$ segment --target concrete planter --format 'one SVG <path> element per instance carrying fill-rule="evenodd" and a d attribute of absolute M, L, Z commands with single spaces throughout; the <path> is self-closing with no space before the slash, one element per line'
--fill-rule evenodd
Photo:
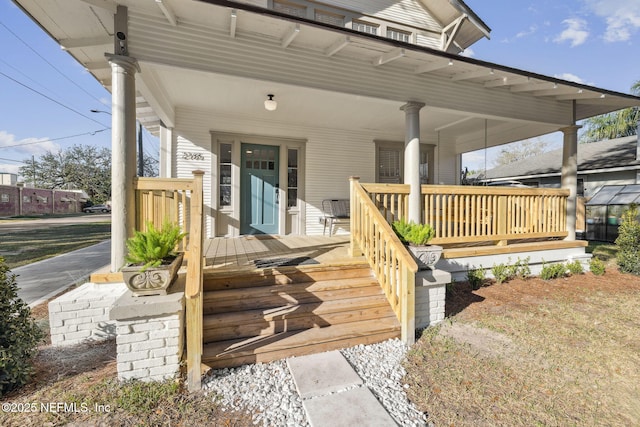
<path fill-rule="evenodd" d="M 420 270 L 425 270 L 429 269 L 433 270 L 434 266 L 439 260 L 442 254 L 443 250 L 442 246 L 434 245 L 416 246 L 412 245 L 408 245 L 408 249 L 413 255 L 417 263 Z"/>
<path fill-rule="evenodd" d="M 125 283 L 134 296 L 167 295 L 167 290 L 177 275 L 179 269 L 182 264 L 183 256 L 181 252 L 170 264 L 149 268 L 142 272 L 140 270 L 140 266 L 126 266 L 122 268 L 122 272 Z"/>

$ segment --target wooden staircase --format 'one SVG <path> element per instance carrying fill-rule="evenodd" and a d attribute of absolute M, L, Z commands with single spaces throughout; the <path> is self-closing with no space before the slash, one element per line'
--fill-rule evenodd
<path fill-rule="evenodd" d="M 204 278 L 203 319 L 203 349 L 202 362 L 213 368 L 231 367 L 249 363 L 264 362 L 290 357 L 327 351 L 362 344 L 369 344 L 400 336 L 400 325 L 380 287 L 367 264 L 346 264 L 338 266 L 302 266 L 250 271 L 218 272 L 205 272 Z"/>

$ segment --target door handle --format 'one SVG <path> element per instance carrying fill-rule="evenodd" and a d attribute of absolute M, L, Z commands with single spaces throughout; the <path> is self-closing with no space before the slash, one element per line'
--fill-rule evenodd
<path fill-rule="evenodd" d="M 275 184 L 275 192 L 276 200 L 276 204 L 279 204 L 279 184 Z"/>

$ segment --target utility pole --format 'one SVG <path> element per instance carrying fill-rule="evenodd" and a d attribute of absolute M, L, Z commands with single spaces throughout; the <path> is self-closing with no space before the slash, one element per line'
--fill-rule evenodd
<path fill-rule="evenodd" d="M 144 175 L 144 165 L 143 144 L 142 129 L 142 125 L 143 124 L 139 123 L 138 136 L 138 176 L 143 177 Z"/>

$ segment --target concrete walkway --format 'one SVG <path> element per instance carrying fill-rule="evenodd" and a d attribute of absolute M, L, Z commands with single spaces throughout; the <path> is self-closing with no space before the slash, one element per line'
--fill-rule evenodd
<path fill-rule="evenodd" d="M 380 427 L 397 427 L 395 421 L 376 398 L 344 357 L 338 350 L 288 359 L 287 363 L 293 377 L 309 421 L 312 427 L 352 427 L 357 426 Z"/>
<path fill-rule="evenodd" d="M 17 275 L 18 296 L 26 302 L 30 307 L 34 307 L 66 289 L 76 283 L 86 281 L 90 274 L 110 263 L 110 239 L 98 244 L 10 270 Z"/>

